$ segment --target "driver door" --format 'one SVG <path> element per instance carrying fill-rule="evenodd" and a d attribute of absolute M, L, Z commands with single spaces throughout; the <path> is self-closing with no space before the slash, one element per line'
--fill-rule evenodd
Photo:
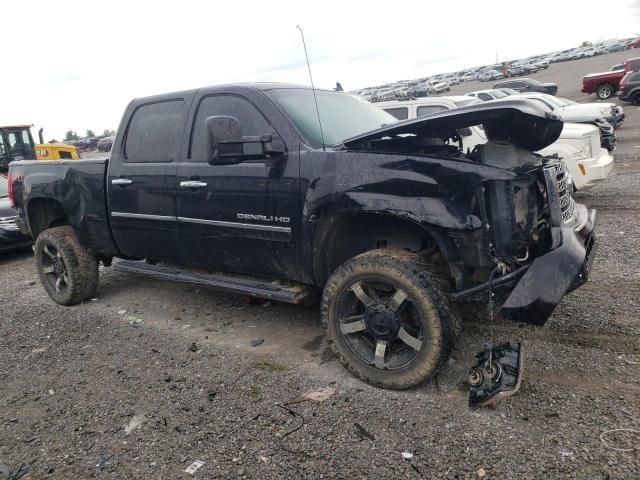
<path fill-rule="evenodd" d="M 208 142 L 205 121 L 210 116 L 233 116 L 239 120 L 242 136 L 257 136 L 267 134 L 275 134 L 275 130 L 257 108 L 244 97 L 226 94 L 206 95 L 199 102 L 193 119 L 191 141 L 186 157 L 179 165 L 177 183 L 177 202 L 179 241 L 185 262 L 204 267 L 211 271 L 222 271 L 267 276 L 277 275 L 280 267 L 273 254 L 274 244 L 291 242 L 291 228 L 284 220 L 270 213 L 270 202 L 269 189 L 270 177 L 275 176 L 278 168 L 264 159 L 244 161 L 234 165 L 212 165 L 208 163 Z"/>

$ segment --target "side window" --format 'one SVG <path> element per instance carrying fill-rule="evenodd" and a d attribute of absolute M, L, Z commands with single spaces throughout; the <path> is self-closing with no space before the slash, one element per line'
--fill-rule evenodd
<path fill-rule="evenodd" d="M 419 117 L 435 113 L 446 110 L 448 110 L 448 108 L 442 105 L 423 105 L 417 107 L 417 116 Z"/>
<path fill-rule="evenodd" d="M 489 101 L 494 99 L 489 95 L 490 94 L 485 93 L 479 93 L 478 96 L 478 98 L 484 101 Z"/>
<path fill-rule="evenodd" d="M 243 136 L 257 136 L 276 133 L 274 129 L 256 107 L 244 98 L 230 95 L 217 95 L 205 97 L 201 100 L 196 113 L 192 131 L 189 158 L 196 162 L 207 162 L 207 135 L 205 123 L 207 118 L 213 116 L 232 116 L 238 119 Z"/>
<path fill-rule="evenodd" d="M 172 162 L 185 107 L 184 100 L 171 100 L 141 106 L 136 109 L 130 122 L 126 133 L 125 150 L 125 162 L 133 163 Z"/>
<path fill-rule="evenodd" d="M 28 131 L 24 130 L 22 132 L 22 141 L 25 146 L 32 146 L 31 144 L 31 140 L 30 140 Z"/>
<path fill-rule="evenodd" d="M 400 120 L 404 120 L 408 119 L 408 108 L 406 107 L 398 107 L 396 108 L 392 108 L 384 109 L 385 111 L 393 116 L 397 119 Z"/>

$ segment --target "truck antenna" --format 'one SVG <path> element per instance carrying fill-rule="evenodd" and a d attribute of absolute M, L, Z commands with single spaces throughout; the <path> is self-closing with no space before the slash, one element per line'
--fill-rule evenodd
<path fill-rule="evenodd" d="M 296 28 L 300 31 L 308 69 L 310 79 L 314 98 L 315 104 L 318 120 L 322 142 L 323 151 L 326 151 L 326 149 L 321 120 L 317 99 L 316 92 L 313 81 L 305 40 L 304 36 L 303 31 L 300 25 L 297 25 Z"/>

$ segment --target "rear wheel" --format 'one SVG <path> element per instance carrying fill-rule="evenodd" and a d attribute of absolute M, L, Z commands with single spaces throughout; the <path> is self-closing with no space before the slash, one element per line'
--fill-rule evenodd
<path fill-rule="evenodd" d="M 71 227 L 63 226 L 48 229 L 39 234 L 34 247 L 36 263 L 41 282 L 50 297 L 56 302 L 63 305 L 72 305 L 80 302 L 95 295 L 98 287 L 98 262 L 93 254 L 80 245 Z"/>
<path fill-rule="evenodd" d="M 347 261 L 332 274 L 325 288 L 321 306 L 323 326 L 330 346 L 346 368 L 359 378 L 375 386 L 392 389 L 406 389 L 419 384 L 432 376 L 449 356 L 460 329 L 460 317 L 454 305 L 450 304 L 447 293 L 449 282 L 441 269 L 426 262 L 419 256 L 405 251 L 376 250 L 364 253 Z"/>
<path fill-rule="evenodd" d="M 615 90 L 613 86 L 609 84 L 603 84 L 598 86 L 596 90 L 596 97 L 602 100 L 610 98 L 615 92 Z"/>

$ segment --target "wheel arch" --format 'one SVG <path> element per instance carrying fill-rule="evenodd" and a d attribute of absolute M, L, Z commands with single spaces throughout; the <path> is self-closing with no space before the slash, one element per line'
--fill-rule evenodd
<path fill-rule="evenodd" d="M 419 223 L 411 219 L 388 213 L 350 212 L 336 215 L 329 215 L 322 219 L 313 237 L 313 266 L 315 283 L 320 286 L 324 285 L 332 272 L 347 260 L 367 251 L 386 248 L 405 250 L 416 253 L 428 251 L 430 255 L 439 253 L 447 265 L 457 260 L 457 254 L 452 241 L 441 228 Z"/>
<path fill-rule="evenodd" d="M 31 198 L 27 206 L 27 217 L 30 231 L 35 240 L 43 230 L 57 226 L 70 225 L 70 219 L 62 204 L 55 199 L 42 197 Z"/>

